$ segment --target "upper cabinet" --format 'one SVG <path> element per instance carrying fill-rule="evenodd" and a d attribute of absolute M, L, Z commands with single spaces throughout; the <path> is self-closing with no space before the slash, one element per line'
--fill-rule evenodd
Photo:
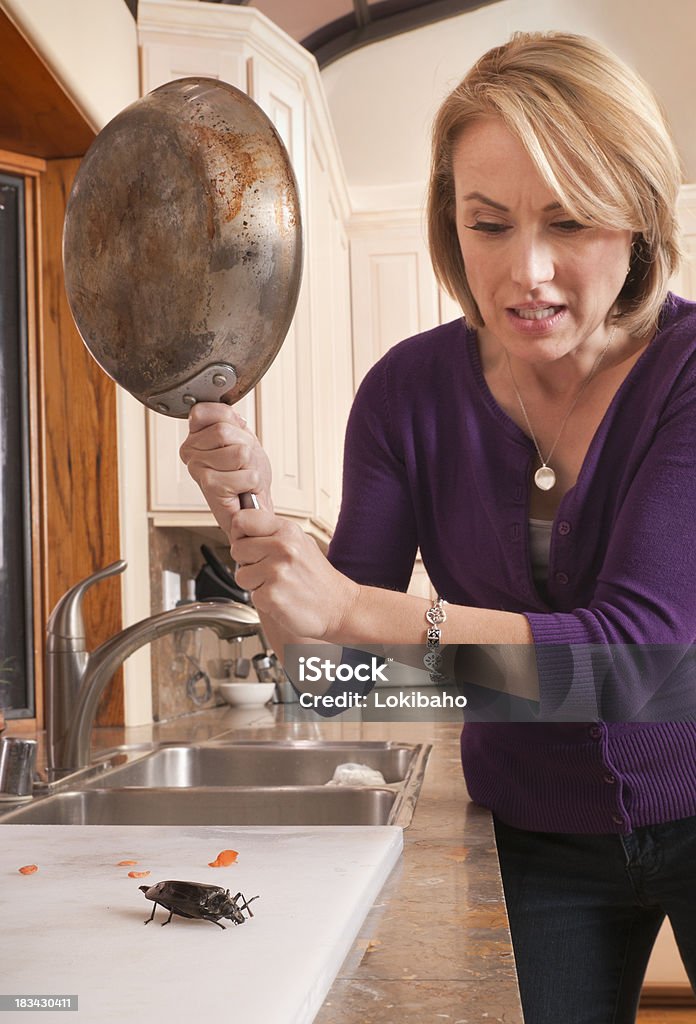
<path fill-rule="evenodd" d="M 316 523 L 330 533 L 338 517 L 340 498 L 343 442 L 348 415 L 354 391 L 351 324 L 349 245 L 345 227 L 345 213 L 331 174 L 326 145 L 319 132 L 311 131 L 309 136 L 308 179 L 312 200 L 307 236 L 309 257 L 312 265 L 310 303 L 311 322 L 313 414 L 316 426 L 313 437 L 313 459 L 315 470 L 313 504 Z"/>
<path fill-rule="evenodd" d="M 322 533 L 331 533 L 340 501 L 340 452 L 346 417 L 353 390 L 349 294 L 349 266 L 345 224 L 349 210 L 342 169 L 316 64 L 312 57 L 255 9 L 175 0 L 143 0 L 138 9 L 144 93 L 175 78 L 194 76 L 216 77 L 246 91 L 272 119 L 290 154 L 300 193 L 304 241 L 304 274 L 296 312 L 280 353 L 252 395 L 248 396 L 236 407 L 256 431 L 273 465 L 273 492 L 276 511 L 299 518 Z M 150 511 L 163 522 L 167 513 L 177 513 L 177 521 L 183 521 L 182 513 L 208 513 L 204 499 L 178 459 L 178 451 L 187 431 L 186 423 L 148 413 Z"/>
<path fill-rule="evenodd" d="M 301 72 L 289 58 L 284 62 L 280 53 L 275 60 L 256 51 L 248 60 L 248 92 L 273 122 L 288 150 L 298 185 L 305 243 L 303 279 L 295 315 L 279 354 L 257 389 L 258 434 L 269 456 L 273 470 L 273 499 L 278 512 L 311 518 L 313 511 L 314 466 L 312 456 L 311 331 L 309 308 L 312 263 L 306 250 L 307 222 L 311 217 L 306 171 L 307 129 L 305 86 Z"/>
<path fill-rule="evenodd" d="M 356 385 L 361 381 L 370 367 L 396 342 L 431 328 L 441 321 L 439 293 L 430 262 L 421 211 L 407 210 L 383 214 L 366 213 L 354 216 L 350 223 L 353 329 Z"/>

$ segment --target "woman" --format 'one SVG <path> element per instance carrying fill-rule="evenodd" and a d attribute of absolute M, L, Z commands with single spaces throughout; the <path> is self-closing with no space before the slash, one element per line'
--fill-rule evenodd
<path fill-rule="evenodd" d="M 603 1024 L 633 1021 L 647 959 L 661 922 L 668 913 L 691 980 L 696 984 L 696 727 L 688 721 L 641 720 L 640 709 L 659 687 L 651 672 L 615 671 L 599 694 L 589 651 L 627 651 L 655 643 L 683 653 L 696 637 L 696 547 L 685 532 L 696 506 L 696 308 L 666 291 L 678 259 L 675 208 L 680 178 L 678 159 L 654 97 L 636 75 L 601 46 L 573 34 L 522 34 L 484 55 L 443 104 L 435 121 L 428 215 L 432 259 L 440 282 L 461 304 L 466 318 L 398 344 L 371 369 L 358 391 L 347 431 L 342 509 L 327 561 L 300 530 L 272 514 L 269 461 L 235 412 L 210 404 L 194 408 L 183 456 L 231 543 L 240 585 L 251 590 L 276 649 L 305 638 L 349 645 L 439 643 L 431 620 L 447 645 L 508 644 L 534 654 L 517 690 L 539 702 L 538 724 L 466 723 L 461 757 L 471 798 L 493 811 L 526 1023 Z M 446 620 L 425 600 L 405 595 L 417 546 L 437 592 L 447 599 Z M 263 511 L 239 511 L 238 493 L 257 492 Z"/>

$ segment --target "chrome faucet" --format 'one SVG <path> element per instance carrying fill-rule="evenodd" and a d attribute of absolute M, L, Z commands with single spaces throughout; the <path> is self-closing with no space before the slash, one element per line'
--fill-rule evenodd
<path fill-rule="evenodd" d="M 209 626 L 225 639 L 258 635 L 265 650 L 267 646 L 258 615 L 252 607 L 227 599 L 219 599 L 183 604 L 145 619 L 126 628 L 106 641 L 92 652 L 87 651 L 82 606 L 83 593 L 93 584 L 124 571 L 128 563 L 120 560 L 96 572 L 67 591 L 55 606 L 48 621 L 46 653 L 48 768 L 63 771 L 78 770 L 88 765 L 91 733 L 100 696 L 118 668 L 134 651 L 158 638 L 179 630 Z"/>

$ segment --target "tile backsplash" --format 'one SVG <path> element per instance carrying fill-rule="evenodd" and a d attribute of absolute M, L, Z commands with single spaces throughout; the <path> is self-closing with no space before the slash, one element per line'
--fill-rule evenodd
<path fill-rule="evenodd" d="M 262 648 L 256 637 L 245 639 L 241 646 L 219 638 L 215 632 L 205 627 L 171 634 L 154 641 L 151 646 L 153 705 L 154 722 L 163 722 L 222 702 L 214 692 L 210 699 L 197 704 L 193 697 L 205 694 L 205 679 L 195 679 L 198 672 L 206 673 L 214 689 L 216 678 L 225 678 L 224 662 L 241 655 L 249 659 Z M 230 565 L 229 556 L 222 531 L 208 530 L 204 534 L 193 529 L 170 527 L 150 526 L 150 573 L 152 614 L 165 609 L 163 586 L 163 573 L 168 570 L 181 578 L 181 597 L 186 599 L 189 581 L 194 580 L 204 560 L 200 550 L 201 542 L 210 546 L 225 564 Z M 254 678 L 252 669 L 249 678 Z"/>

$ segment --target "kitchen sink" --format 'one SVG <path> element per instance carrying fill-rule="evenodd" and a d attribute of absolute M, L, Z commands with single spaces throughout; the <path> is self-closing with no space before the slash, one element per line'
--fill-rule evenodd
<path fill-rule="evenodd" d="M 398 794 L 388 789 L 326 788 L 320 787 L 241 787 L 233 789 L 199 787 L 190 789 L 93 789 L 57 794 L 24 807 L 4 817 L 2 822 L 24 824 L 110 825 L 379 825 L 388 824 Z"/>
<path fill-rule="evenodd" d="M 164 825 L 373 825 L 393 824 L 407 827 L 413 815 L 431 747 L 426 744 L 402 744 L 390 742 L 228 741 L 220 739 L 200 745 L 165 744 L 149 751 L 123 749 L 114 753 L 107 767 L 94 765 L 88 774 L 66 779 L 48 793 L 1 815 L 1 824 Z M 377 785 L 327 786 L 338 764 L 360 763 L 380 771 L 385 782 Z"/>
<path fill-rule="evenodd" d="M 420 747 L 412 745 L 295 742 L 281 743 L 248 741 L 243 743 L 197 746 L 167 745 L 133 762 L 112 769 L 87 783 L 90 788 L 123 787 L 260 787 L 321 786 L 330 781 L 337 766 L 346 763 L 360 763 L 378 770 L 387 784 L 402 782 L 419 752 Z"/>

